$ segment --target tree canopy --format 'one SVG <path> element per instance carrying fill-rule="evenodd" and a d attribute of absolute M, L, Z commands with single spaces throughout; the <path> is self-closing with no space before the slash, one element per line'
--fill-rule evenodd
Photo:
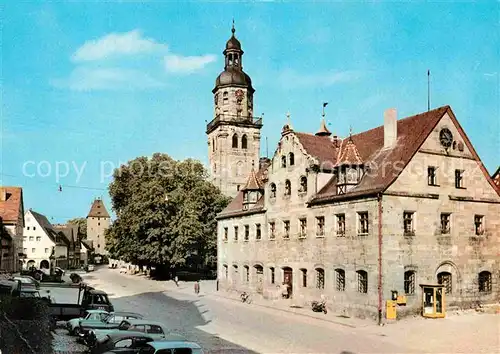
<path fill-rule="evenodd" d="M 197 265 L 207 266 L 216 262 L 216 222 L 215 217 L 228 204 L 229 199 L 221 194 L 220 190 L 207 180 L 208 173 L 200 162 L 192 159 L 177 161 L 165 154 L 156 153 L 151 158 L 139 157 L 114 170 L 113 180 L 109 187 L 112 205 L 117 217 L 106 233 L 107 243 L 111 257 L 146 265 L 164 266 L 168 268 Z"/>

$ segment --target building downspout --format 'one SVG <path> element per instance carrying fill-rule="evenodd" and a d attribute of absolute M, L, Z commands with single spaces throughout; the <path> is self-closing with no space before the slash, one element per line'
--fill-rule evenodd
<path fill-rule="evenodd" d="M 383 298 L 382 275 L 382 194 L 379 193 L 377 197 L 378 203 L 378 324 L 382 326 L 382 312 Z"/>

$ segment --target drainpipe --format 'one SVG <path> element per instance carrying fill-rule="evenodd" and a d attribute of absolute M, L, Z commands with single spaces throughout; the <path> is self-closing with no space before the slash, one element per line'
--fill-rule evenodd
<path fill-rule="evenodd" d="M 382 308 L 383 300 L 382 277 L 382 194 L 378 194 L 377 198 L 378 202 L 378 324 L 382 326 Z"/>

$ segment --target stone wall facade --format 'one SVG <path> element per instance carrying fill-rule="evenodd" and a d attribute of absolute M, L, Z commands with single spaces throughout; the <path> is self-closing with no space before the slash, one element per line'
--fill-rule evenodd
<path fill-rule="evenodd" d="M 402 167 L 393 183 L 382 193 L 311 206 L 307 201 L 325 185 L 325 174 L 315 172 L 309 167 L 316 161 L 300 145 L 293 134 L 284 134 L 268 169 L 264 190 L 264 208 L 257 212 L 219 218 L 218 226 L 218 277 L 221 288 L 254 292 L 266 298 L 278 298 L 282 295 L 279 286 L 284 280 L 285 270 L 291 271 L 293 301 L 303 306 L 325 295 L 332 311 L 352 316 L 377 318 L 380 303 L 385 315 L 385 301 L 391 299 L 392 290 L 407 296 L 407 306 L 397 308 L 400 316 L 421 311 L 422 302 L 421 284 L 437 284 L 439 275 L 445 273 L 451 274 L 451 286 L 446 298 L 448 306 L 468 307 L 480 303 L 499 302 L 500 295 L 500 197 L 484 173 L 482 166 L 460 127 L 455 126 L 449 116 L 445 115 L 407 165 Z M 445 151 L 439 142 L 439 132 L 444 127 L 450 129 L 455 139 L 453 147 Z M 429 185 L 428 170 L 429 166 L 437 168 L 435 185 Z M 442 232 L 441 214 L 449 214 L 449 231 Z M 368 230 L 361 230 L 360 216 L 368 214 Z M 459 189 L 455 184 L 455 170 L 463 171 Z M 490 279 L 480 285 L 480 274 L 490 274 Z M 412 226 L 405 231 L 405 218 L 412 217 Z M 307 178 L 307 191 L 299 188 L 303 177 Z M 481 230 L 476 229 L 476 216 L 482 221 Z M 286 181 L 290 182 L 290 195 L 285 195 Z M 339 225 L 339 216 L 343 216 L 345 230 Z M 294 164 L 290 166 L 289 154 L 294 154 Z M 288 235 L 285 234 L 285 221 L 289 222 Z M 276 187 L 276 196 L 270 187 L 273 183 Z M 260 238 L 256 237 L 259 224 L 261 232 Z M 282 163 L 282 156 L 286 156 L 286 167 Z M 238 240 L 233 236 L 238 227 Z M 248 239 L 244 236 L 248 225 Z M 271 232 L 273 222 L 275 232 Z"/>

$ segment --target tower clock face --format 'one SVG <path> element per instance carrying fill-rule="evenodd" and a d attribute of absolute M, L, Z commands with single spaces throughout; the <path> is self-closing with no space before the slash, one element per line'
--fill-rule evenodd
<path fill-rule="evenodd" d="M 448 128 L 443 128 L 440 132 L 439 139 L 440 137 L 440 142 L 443 147 L 448 148 L 452 145 L 453 141 L 453 136 L 451 132 Z"/>

